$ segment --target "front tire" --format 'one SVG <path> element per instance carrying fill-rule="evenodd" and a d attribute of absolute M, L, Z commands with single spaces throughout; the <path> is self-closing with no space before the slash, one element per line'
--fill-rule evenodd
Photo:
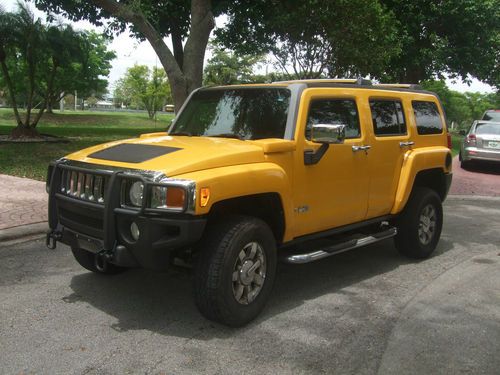
<path fill-rule="evenodd" d="M 117 274 L 125 271 L 128 268 L 117 266 L 108 262 L 104 259 L 96 254 L 93 253 L 80 248 L 70 247 L 75 259 L 84 268 L 95 273 L 108 275 Z"/>
<path fill-rule="evenodd" d="M 202 241 L 202 246 L 196 268 L 195 279 L 195 299 L 197 307 L 206 318 L 229 326 L 236 327 L 243 326 L 255 318 L 262 310 L 270 295 L 275 278 L 277 259 L 275 238 L 268 225 L 261 220 L 256 218 L 241 216 L 235 216 L 210 226 L 206 230 L 207 234 Z"/>
<path fill-rule="evenodd" d="M 435 191 L 424 187 L 415 187 L 404 210 L 397 221 L 397 226 L 398 232 L 394 239 L 396 247 L 401 254 L 412 258 L 421 259 L 429 257 L 435 249 L 439 241 L 443 222 L 443 213 L 441 199 Z"/>

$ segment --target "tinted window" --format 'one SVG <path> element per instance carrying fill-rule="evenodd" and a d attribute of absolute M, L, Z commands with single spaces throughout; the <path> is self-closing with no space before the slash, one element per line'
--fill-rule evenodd
<path fill-rule="evenodd" d="M 346 138 L 355 138 L 360 137 L 360 128 L 357 108 L 355 100 L 343 99 L 326 99 L 324 100 L 316 100 L 312 102 L 310 106 L 306 131 L 306 135 L 307 139 L 310 139 L 310 132 L 313 124 L 341 124 L 346 126 L 345 130 Z"/>
<path fill-rule="evenodd" d="M 375 135 L 379 136 L 398 135 L 406 134 L 406 125 L 402 105 L 402 103 L 398 101 L 388 100 L 370 100 L 370 105 L 372 116 L 372 118 Z"/>
<path fill-rule="evenodd" d="M 436 104 L 432 102 L 420 101 L 413 101 L 412 104 L 416 121 L 417 128 L 418 134 L 424 135 L 427 134 L 442 134 L 443 126 L 439 112 Z"/>
<path fill-rule="evenodd" d="M 201 90 L 195 93 L 177 119 L 175 125 L 169 134 L 183 134 L 197 136 L 218 136 L 237 137 L 243 139 L 284 138 L 290 97 L 289 89 L 265 88 L 253 88 L 251 89 L 212 90 Z"/>

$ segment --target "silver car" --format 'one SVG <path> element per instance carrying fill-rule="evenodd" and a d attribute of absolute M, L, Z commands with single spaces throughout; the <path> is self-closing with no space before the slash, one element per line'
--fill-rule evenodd
<path fill-rule="evenodd" d="M 459 158 L 462 168 L 466 167 L 471 161 L 476 160 L 496 161 L 500 163 L 500 122 L 478 120 L 474 122 L 468 132 L 461 132 L 461 134 L 465 136 L 462 142 Z"/>

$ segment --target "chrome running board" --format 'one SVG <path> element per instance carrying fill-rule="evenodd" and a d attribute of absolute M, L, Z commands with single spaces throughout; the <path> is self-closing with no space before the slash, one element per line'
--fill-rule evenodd
<path fill-rule="evenodd" d="M 307 253 L 290 255 L 283 258 L 283 262 L 294 264 L 303 264 L 318 260 L 337 254 L 354 249 L 371 244 L 393 237 L 397 234 L 397 230 L 394 226 L 383 231 L 364 237 L 358 239 L 354 239 L 319 250 L 314 251 Z"/>

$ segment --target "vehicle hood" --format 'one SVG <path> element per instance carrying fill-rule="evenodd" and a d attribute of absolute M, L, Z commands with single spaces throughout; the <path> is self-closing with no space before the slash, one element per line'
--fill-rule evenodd
<path fill-rule="evenodd" d="M 262 141 L 245 141 L 227 138 L 175 136 L 146 134 L 138 138 L 113 142 L 91 147 L 68 155 L 66 159 L 106 166 L 119 167 L 130 169 L 137 169 L 162 172 L 169 177 L 191 172 L 219 167 L 262 162 L 266 161 L 265 153 L 292 151 L 292 141 L 274 139 Z"/>

